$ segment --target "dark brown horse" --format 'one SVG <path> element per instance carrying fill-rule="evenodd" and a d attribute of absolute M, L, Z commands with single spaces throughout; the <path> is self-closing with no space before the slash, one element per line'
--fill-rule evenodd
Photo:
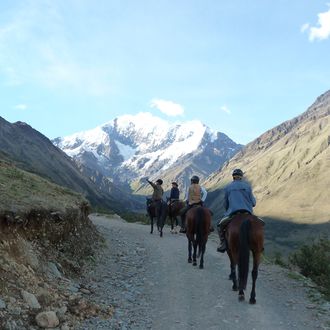
<path fill-rule="evenodd" d="M 193 267 L 197 265 L 197 246 L 198 248 L 198 257 L 200 257 L 200 263 L 199 268 L 202 269 L 204 268 L 204 255 L 210 229 L 211 219 L 211 214 L 210 210 L 204 207 L 200 206 L 196 206 L 188 210 L 186 216 L 186 234 L 188 241 L 188 262 L 193 263 Z M 192 253 L 192 246 L 193 248 L 193 256 Z"/>
<path fill-rule="evenodd" d="M 168 198 L 168 217 L 170 218 L 171 232 L 175 231 L 173 230 L 175 229 L 173 228 L 178 226 L 178 221 L 177 217 L 180 216 L 180 212 L 186 205 L 186 203 L 184 201 L 180 200 L 175 200 L 170 202 Z"/>
<path fill-rule="evenodd" d="M 244 293 L 247 283 L 249 268 L 249 261 L 250 251 L 252 252 L 253 258 L 252 283 L 252 288 L 249 301 L 252 305 L 256 303 L 256 297 L 255 288 L 258 275 L 258 270 L 262 253 L 264 249 L 264 223 L 255 216 L 247 213 L 245 214 L 238 214 L 233 217 L 227 227 L 226 232 L 226 237 L 228 245 L 227 253 L 230 259 L 231 272 L 230 277 L 233 281 L 233 285 L 232 287 L 234 291 L 238 291 L 240 301 L 245 300 Z M 238 284 L 237 286 L 236 266 L 238 266 Z"/>
<path fill-rule="evenodd" d="M 163 201 L 162 200 L 161 213 L 159 219 L 157 219 L 157 228 L 159 232 L 161 238 L 163 235 L 163 229 L 165 222 L 167 216 L 168 208 L 167 204 Z M 147 198 L 146 201 L 146 208 L 148 215 L 150 219 L 151 229 L 150 233 L 152 234 L 153 232 L 154 222 L 154 218 L 158 218 L 156 216 L 156 209 L 153 201 L 151 198 Z"/>

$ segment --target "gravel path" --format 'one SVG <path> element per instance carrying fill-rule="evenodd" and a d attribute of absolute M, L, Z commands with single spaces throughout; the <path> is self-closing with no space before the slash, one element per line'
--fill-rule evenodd
<path fill-rule="evenodd" d="M 149 235 L 149 226 L 127 223 L 119 219 L 110 219 L 100 216 L 91 216 L 93 221 L 106 239 L 107 245 L 97 260 L 95 268 L 86 272 L 82 281 L 93 293 L 89 298 L 95 302 L 114 306 L 115 313 L 111 319 L 92 318 L 84 322 L 79 329 L 207 329 L 222 329 L 270 330 L 293 329 L 305 330 L 316 329 L 330 329 L 330 308 L 329 303 L 312 302 L 309 297 L 314 290 L 306 286 L 306 282 L 292 279 L 287 276 L 287 271 L 276 266 L 267 264 L 261 265 L 257 282 L 257 305 L 250 305 L 247 301 L 238 303 L 237 292 L 231 291 L 231 281 L 228 280 L 229 264 L 227 255 L 216 253 L 216 241 L 213 233 L 209 239 L 205 256 L 205 268 L 201 270 L 187 263 L 187 240 L 184 234 L 170 234 L 167 227 L 164 232 L 164 237 L 160 238 L 157 234 Z M 249 297 L 251 278 L 249 275 L 249 282 L 246 297 Z"/>

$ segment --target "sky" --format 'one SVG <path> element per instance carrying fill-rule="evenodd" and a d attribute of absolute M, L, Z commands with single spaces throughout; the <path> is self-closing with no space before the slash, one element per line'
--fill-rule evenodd
<path fill-rule="evenodd" d="M 124 114 L 136 114 L 140 112 L 148 112 L 172 122 L 198 119 L 211 128 L 227 134 L 235 142 L 245 144 L 253 140 L 269 129 L 304 112 L 318 96 L 330 89 L 330 2 L 315 0 L 230 0 L 25 0 L 0 0 L 0 116 L 10 122 L 24 121 L 51 139 L 94 128 Z"/>

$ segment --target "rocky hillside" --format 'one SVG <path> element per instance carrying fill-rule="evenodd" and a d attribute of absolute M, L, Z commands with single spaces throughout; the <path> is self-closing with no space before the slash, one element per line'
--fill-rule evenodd
<path fill-rule="evenodd" d="M 301 223 L 325 223 L 330 221 L 330 196 L 329 192 L 330 179 L 330 90 L 322 95 L 303 113 L 299 116 L 283 123 L 265 133 L 247 145 L 217 172 L 207 179 L 207 188 L 212 191 L 210 195 L 210 205 L 219 216 L 222 211 L 222 195 L 221 188 L 231 180 L 231 173 L 234 168 L 241 168 L 245 173 L 246 177 L 252 184 L 258 202 L 255 212 L 262 216 L 293 221 Z"/>
<path fill-rule="evenodd" d="M 0 117 L 0 159 L 8 160 L 12 162 L 18 167 L 25 170 L 39 175 L 59 185 L 66 187 L 84 195 L 89 200 L 93 207 L 100 209 L 120 211 L 138 207 L 137 203 L 125 193 L 119 189 L 99 173 L 82 167 L 78 168 L 75 162 L 61 150 L 53 145 L 49 139 L 25 123 L 21 122 L 17 122 L 12 124 Z M 95 185 L 96 180 L 103 182 L 103 185 Z"/>
<path fill-rule="evenodd" d="M 71 329 L 84 318 L 99 314 L 105 317 L 110 317 L 113 309 L 108 306 L 97 306 L 88 302 L 83 296 L 87 291 L 76 283 L 76 278 L 80 273 L 85 262 L 91 258 L 102 242 L 101 237 L 95 229 L 88 217 L 88 203 L 83 196 L 65 188 L 52 183 L 38 176 L 19 169 L 11 163 L 0 161 L 0 315 L 0 329 L 33 329 L 61 327 L 61 329 Z"/>
<path fill-rule="evenodd" d="M 193 121 L 173 124 L 147 113 L 140 113 L 134 116 L 128 115 L 119 117 L 110 122 L 89 131 L 77 133 L 71 136 L 56 139 L 52 142 L 64 151 L 78 162 L 107 176 L 115 183 L 130 184 L 130 188 L 136 193 L 146 193 L 144 188 L 145 182 L 144 177 L 149 176 L 152 180 L 161 177 L 165 178 L 165 188 L 168 188 L 173 180 L 177 180 L 183 189 L 193 172 L 202 177 L 206 177 L 234 155 L 242 146 L 235 143 L 223 133 L 213 131 L 198 121 Z"/>

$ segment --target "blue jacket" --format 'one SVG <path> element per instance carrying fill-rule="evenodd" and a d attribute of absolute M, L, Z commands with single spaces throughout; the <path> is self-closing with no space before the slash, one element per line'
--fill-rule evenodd
<path fill-rule="evenodd" d="M 172 187 L 170 193 L 170 199 L 179 199 L 179 195 L 180 193 L 178 188 L 176 187 Z"/>
<path fill-rule="evenodd" d="M 227 216 L 238 210 L 244 210 L 248 211 L 252 214 L 253 212 L 253 208 L 256 204 L 256 200 L 252 192 L 251 186 L 245 181 L 239 180 L 235 180 L 228 184 L 225 188 L 225 216 Z"/>

